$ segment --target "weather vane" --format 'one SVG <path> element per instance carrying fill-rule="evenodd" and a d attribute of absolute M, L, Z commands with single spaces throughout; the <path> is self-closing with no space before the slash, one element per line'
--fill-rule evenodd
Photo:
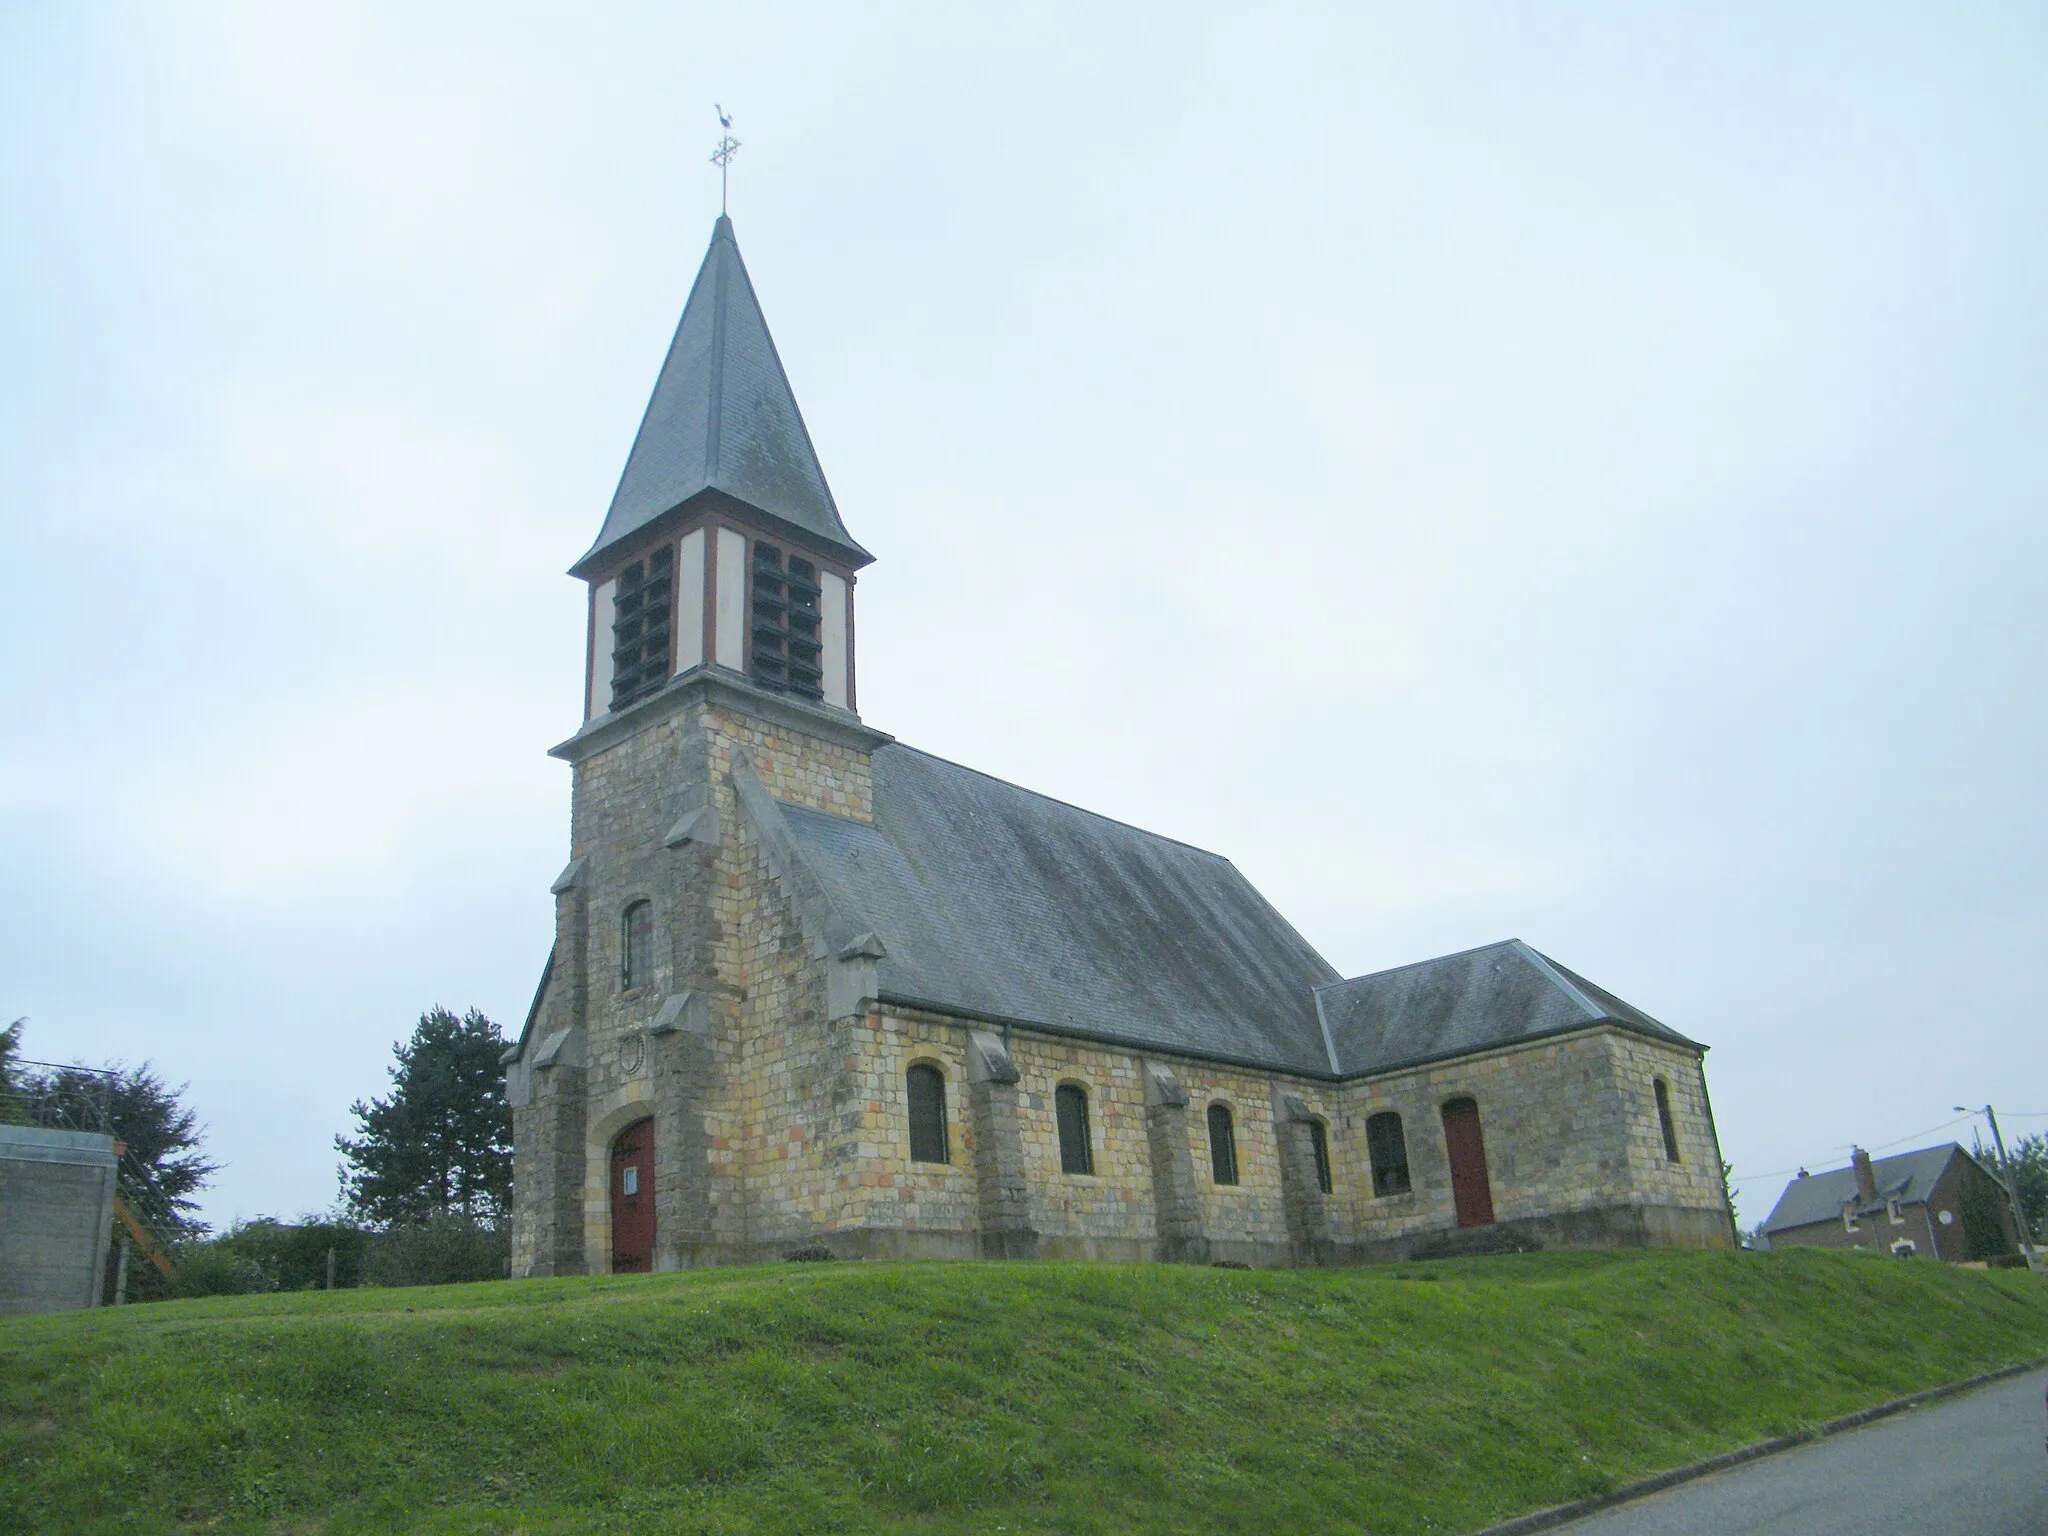
<path fill-rule="evenodd" d="M 731 136 L 732 117 L 724 112 L 722 106 L 714 103 L 723 133 L 716 150 L 710 158 L 711 162 L 719 167 L 721 174 L 721 214 L 726 213 L 728 175 L 730 162 L 740 146 L 739 142 Z"/>

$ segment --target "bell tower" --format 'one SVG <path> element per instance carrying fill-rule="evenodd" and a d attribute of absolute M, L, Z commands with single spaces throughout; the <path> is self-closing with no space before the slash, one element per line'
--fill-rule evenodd
<path fill-rule="evenodd" d="M 772 1156 L 745 1071 L 802 1028 L 858 1017 L 874 991 L 872 946 L 819 958 L 804 948 L 775 838 L 786 804 L 860 823 L 873 821 L 872 752 L 890 739 L 856 715 L 854 620 L 855 573 L 872 561 L 843 525 L 725 215 L 719 216 L 597 540 L 570 570 L 588 585 L 583 717 L 576 732 L 551 750 L 572 767 L 570 861 L 554 884 L 555 940 L 541 986 L 506 1069 L 515 1143 L 513 1262 L 519 1275 L 671 1268 L 746 1254 L 758 1199 L 745 1169 Z"/>
<path fill-rule="evenodd" d="M 855 573 L 873 559 L 845 529 L 777 353 L 727 217 L 720 215 L 600 533 L 570 572 L 590 586 L 585 723 L 619 712 L 702 667 L 744 677 L 755 686 L 855 715 L 853 591 Z"/>

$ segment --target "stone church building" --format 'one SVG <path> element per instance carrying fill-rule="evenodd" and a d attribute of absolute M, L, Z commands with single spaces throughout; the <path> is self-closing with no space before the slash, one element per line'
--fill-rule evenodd
<path fill-rule="evenodd" d="M 583 726 L 554 751 L 574 772 L 569 863 L 555 883 L 556 937 L 532 1009 L 506 1065 L 515 1123 L 514 1272 L 587 1274 L 766 1259 L 820 1244 L 843 1256 L 1026 1256 L 1332 1263 L 1511 1246 L 1733 1244 L 1699 1045 L 1518 940 L 1344 980 L 1225 858 L 1080 809 L 906 746 L 859 717 L 856 684 L 856 574 L 872 560 L 841 521 L 726 218 L 719 219 L 598 539 L 571 571 L 590 587 Z"/>

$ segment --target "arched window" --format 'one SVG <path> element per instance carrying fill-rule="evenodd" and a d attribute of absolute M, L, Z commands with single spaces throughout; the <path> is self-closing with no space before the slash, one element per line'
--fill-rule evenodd
<path fill-rule="evenodd" d="M 1227 1105 L 1219 1103 L 1210 1105 L 1207 1115 L 1213 1182 L 1218 1185 L 1234 1186 L 1239 1182 L 1232 1115 Z"/>
<path fill-rule="evenodd" d="M 944 1078 L 939 1069 L 926 1062 L 909 1066 L 907 1077 L 911 1161 L 944 1164 L 949 1160 Z"/>
<path fill-rule="evenodd" d="M 1667 1083 L 1661 1076 L 1653 1080 L 1654 1094 L 1666 1157 L 1668 1162 L 1679 1163 L 1680 1156 Z"/>
<path fill-rule="evenodd" d="M 1374 1195 L 1385 1196 L 1406 1193 L 1412 1189 L 1401 1116 L 1394 1112 L 1380 1112 L 1368 1118 L 1366 1129 Z"/>
<path fill-rule="evenodd" d="M 1319 1119 L 1313 1119 L 1308 1122 L 1315 1164 L 1317 1183 L 1321 1193 L 1327 1195 L 1333 1193 L 1333 1179 L 1326 1128 L 1324 1122 Z"/>
<path fill-rule="evenodd" d="M 651 904 L 644 899 L 630 904 L 622 915 L 621 940 L 621 988 L 627 990 L 651 984 L 652 927 Z"/>
<path fill-rule="evenodd" d="M 1056 1088 L 1055 1103 L 1062 1173 L 1072 1175 L 1092 1175 L 1092 1148 L 1086 1090 L 1078 1084 L 1064 1083 Z"/>

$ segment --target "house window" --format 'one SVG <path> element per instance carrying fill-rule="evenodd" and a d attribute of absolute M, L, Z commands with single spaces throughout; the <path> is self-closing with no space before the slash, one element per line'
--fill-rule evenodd
<path fill-rule="evenodd" d="M 671 621 L 674 580 L 674 550 L 665 546 L 626 566 L 619 574 L 613 606 L 613 637 L 612 710 L 616 710 L 657 690 L 666 680 L 671 670 Z"/>
<path fill-rule="evenodd" d="M 1092 1154 L 1087 1095 L 1085 1089 L 1076 1084 L 1066 1083 L 1056 1088 L 1055 1105 L 1062 1173 L 1070 1175 L 1092 1175 Z"/>
<path fill-rule="evenodd" d="M 1859 1224 L 1855 1218 L 1855 1207 L 1853 1202 L 1843 1204 L 1842 1217 L 1845 1231 L 1853 1233 L 1860 1230 Z"/>
<path fill-rule="evenodd" d="M 1219 1103 L 1210 1105 L 1207 1115 L 1213 1182 L 1220 1186 L 1234 1186 L 1239 1182 L 1232 1115 L 1228 1107 Z"/>
<path fill-rule="evenodd" d="M 1901 1240 L 1891 1244 L 1891 1253 L 1895 1258 L 1909 1259 L 1917 1255 L 1917 1244 L 1910 1240 Z"/>
<path fill-rule="evenodd" d="M 1315 1165 L 1318 1188 L 1325 1195 L 1333 1193 L 1333 1179 L 1326 1126 L 1323 1121 L 1318 1119 L 1309 1121 L 1310 1136 Z"/>
<path fill-rule="evenodd" d="M 1397 1112 L 1380 1112 L 1367 1120 L 1367 1139 L 1374 1196 L 1387 1196 L 1410 1192 L 1411 1184 L 1402 1120 Z"/>
<path fill-rule="evenodd" d="M 644 899 L 630 904 L 622 914 L 620 984 L 624 991 L 650 984 L 652 978 L 651 958 L 652 944 L 651 904 Z"/>
<path fill-rule="evenodd" d="M 1665 1079 L 1658 1077 L 1653 1082 L 1655 1100 L 1666 1158 L 1670 1163 L 1677 1163 L 1681 1160 L 1671 1108 L 1668 1087 Z"/>
<path fill-rule="evenodd" d="M 911 1161 L 946 1165 L 949 1160 L 944 1078 L 939 1069 L 926 1062 L 909 1066 L 907 1077 Z"/>
<path fill-rule="evenodd" d="M 1888 1218 L 1891 1225 L 1896 1226 L 1903 1225 L 1905 1220 L 1900 1201 L 1897 1197 L 1893 1197 L 1888 1200 Z"/>
<path fill-rule="evenodd" d="M 752 649 L 751 676 L 762 687 L 793 692 L 811 698 L 822 698 L 820 587 L 816 565 L 770 544 L 756 540 L 752 568 Z"/>

